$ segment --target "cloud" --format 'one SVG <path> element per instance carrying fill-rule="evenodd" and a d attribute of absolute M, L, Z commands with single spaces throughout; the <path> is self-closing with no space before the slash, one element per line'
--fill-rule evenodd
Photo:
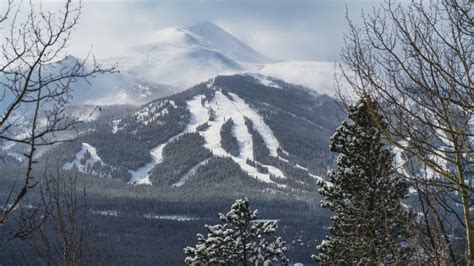
<path fill-rule="evenodd" d="M 201 21 L 208 20 L 214 22 L 265 55 L 278 59 L 293 60 L 336 60 L 342 45 L 342 37 L 346 27 L 344 15 L 347 6 L 352 16 L 357 18 L 362 8 L 367 9 L 379 2 L 376 1 L 332 0 L 189 0 L 163 0 L 159 1 L 145 0 L 83 0 L 83 13 L 70 45 L 71 53 L 83 57 L 91 48 L 97 57 L 106 57 L 116 55 L 126 51 L 128 47 L 140 44 L 144 37 L 152 32 L 168 27 L 185 27 Z M 53 0 L 42 0 L 43 5 L 60 6 L 61 1 Z"/>

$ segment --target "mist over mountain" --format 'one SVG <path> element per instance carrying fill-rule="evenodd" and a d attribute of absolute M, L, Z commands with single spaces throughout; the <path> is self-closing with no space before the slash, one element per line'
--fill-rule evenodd
<path fill-rule="evenodd" d="M 212 22 L 206 21 L 184 28 L 169 28 L 150 33 L 143 44 L 129 48 L 127 52 L 120 55 L 98 61 L 107 66 L 116 64 L 118 73 L 101 75 L 89 80 L 90 84 L 83 82 L 75 84 L 74 103 L 79 104 L 83 103 L 100 105 L 123 104 L 137 105 L 146 103 L 151 98 L 167 96 L 181 91 L 198 83 L 203 82 L 218 75 L 227 75 L 241 73 L 260 73 L 264 75 L 272 76 L 311 88 L 320 93 L 334 95 L 333 73 L 335 64 L 328 62 L 278 62 L 256 51 Z"/>
<path fill-rule="evenodd" d="M 235 60 L 240 62 L 247 63 L 267 63 L 273 61 L 250 47 L 246 44 L 236 38 L 215 24 L 209 21 L 205 21 L 186 28 L 190 32 L 196 34 L 201 37 L 211 45 L 215 47 Z"/>

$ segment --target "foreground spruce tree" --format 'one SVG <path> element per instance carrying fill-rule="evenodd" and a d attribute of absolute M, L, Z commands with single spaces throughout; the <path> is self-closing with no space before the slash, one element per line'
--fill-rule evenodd
<path fill-rule="evenodd" d="M 321 206 L 329 209 L 336 214 L 332 219 L 333 224 L 329 229 L 331 236 L 327 236 L 317 248 L 320 253 L 312 258 L 325 264 L 354 264 L 401 263 L 409 257 L 409 246 L 407 230 L 407 224 L 409 214 L 401 205 L 401 201 L 408 192 L 408 185 L 397 177 L 392 167 L 392 155 L 381 139 L 381 133 L 372 122 L 371 115 L 376 115 L 373 102 L 369 100 L 360 100 L 357 104 L 349 108 L 349 119 L 343 122 L 331 139 L 331 150 L 340 154 L 337 161 L 336 169 L 329 172 L 329 182 L 320 182 L 320 193 L 323 197 Z"/>
<path fill-rule="evenodd" d="M 208 232 L 207 239 L 201 234 L 197 235 L 198 240 L 195 248 L 187 246 L 184 250 L 186 256 L 185 263 L 189 265 L 267 265 L 278 264 L 287 265 L 288 261 L 285 256 L 286 248 L 285 243 L 281 237 L 272 236 L 278 224 L 275 221 L 257 222 L 257 210 L 253 211 L 249 208 L 249 203 L 247 199 L 238 199 L 232 206 L 230 211 L 226 214 L 219 214 L 220 220 L 224 223 L 211 226 L 205 225 Z"/>

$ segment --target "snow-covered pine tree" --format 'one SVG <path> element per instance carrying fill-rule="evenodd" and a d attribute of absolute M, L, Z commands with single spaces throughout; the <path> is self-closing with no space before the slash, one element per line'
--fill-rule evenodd
<path fill-rule="evenodd" d="M 256 221 L 257 217 L 257 210 L 252 211 L 249 206 L 248 199 L 237 199 L 227 214 L 220 213 L 219 217 L 223 224 L 212 225 L 205 225 L 208 232 L 207 239 L 201 234 L 197 234 L 197 243 L 195 247 L 186 247 L 184 250 L 186 256 L 185 263 L 189 265 L 268 265 L 277 264 L 288 265 L 288 260 L 285 255 L 287 249 L 281 237 L 273 236 L 277 226 L 276 221 L 268 221 L 262 222 Z"/>
<path fill-rule="evenodd" d="M 344 121 L 331 139 L 331 151 L 339 153 L 336 169 L 328 172 L 329 182 L 318 182 L 321 187 L 319 191 L 323 198 L 321 206 L 329 209 L 336 214 L 332 218 L 332 225 L 329 229 L 331 236 L 327 236 L 317 248 L 318 255 L 313 255 L 313 259 L 324 264 L 352 264 L 401 263 L 408 258 L 410 249 L 407 225 L 411 214 L 401 204 L 401 200 L 408 194 L 408 184 L 397 175 L 392 166 L 392 160 L 393 156 L 381 137 L 381 133 L 372 122 L 371 115 L 377 115 L 374 102 L 368 99 L 362 99 L 349 108 L 348 120 Z"/>

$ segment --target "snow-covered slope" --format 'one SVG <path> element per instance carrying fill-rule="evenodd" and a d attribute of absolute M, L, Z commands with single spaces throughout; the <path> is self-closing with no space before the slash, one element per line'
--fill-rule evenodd
<path fill-rule="evenodd" d="M 63 169 L 68 170 L 75 169 L 80 172 L 85 173 L 92 173 L 101 176 L 106 177 L 110 177 L 110 173 L 99 171 L 105 165 L 102 160 L 97 154 L 96 148 L 91 145 L 87 143 L 82 143 L 81 149 L 75 156 L 74 160 L 71 161 L 64 164 Z"/>
<path fill-rule="evenodd" d="M 293 83 L 305 86 L 314 90 L 322 94 L 326 94 L 333 97 L 336 93 L 335 88 L 335 79 L 334 74 L 337 69 L 335 63 L 312 61 L 291 61 L 289 62 L 282 62 L 267 64 L 263 65 L 257 72 L 261 74 L 278 78 Z"/>
<path fill-rule="evenodd" d="M 210 22 L 204 22 L 185 28 L 168 28 L 152 32 L 144 39 L 141 45 L 131 47 L 124 53 L 108 58 L 103 58 L 97 61 L 104 66 L 116 66 L 116 72 L 96 75 L 86 81 L 79 79 L 73 85 L 72 104 L 113 105 L 117 104 L 126 105 L 139 105 L 144 104 L 151 100 L 175 94 L 189 87 L 219 75 L 228 75 L 240 73 L 257 73 L 278 78 L 293 83 L 306 86 L 320 93 L 334 95 L 334 63 L 307 61 L 277 62 L 269 59 L 218 26 Z M 73 56 L 67 56 L 62 60 L 52 64 L 46 69 L 53 71 L 60 69 L 69 69 L 77 63 L 84 61 Z M 4 101 L 0 102 L 0 110 L 4 109 L 10 95 L 6 95 Z M 5 77 L 0 76 L 0 81 Z"/>
<path fill-rule="evenodd" d="M 275 167 L 258 162 L 263 166 L 268 168 L 268 173 L 260 173 L 254 166 L 247 164 L 247 160 L 255 160 L 253 153 L 253 141 L 251 136 L 245 123 L 245 118 L 249 119 L 253 122 L 254 128 L 263 138 L 268 149 L 269 149 L 272 156 L 278 157 L 277 149 L 280 148 L 279 143 L 268 126 L 263 121 L 262 117 L 259 115 L 238 96 L 230 92 L 227 97 L 219 90 L 217 90 L 214 97 L 209 104 L 209 108 L 215 111 L 215 119 L 208 122 L 210 126 L 207 130 L 202 133 L 206 141 L 205 147 L 209 149 L 216 155 L 224 157 L 230 157 L 246 172 L 250 175 L 264 182 L 271 182 L 270 174 L 280 178 L 286 178 L 281 170 Z M 234 120 L 233 134 L 239 145 L 239 156 L 233 156 L 224 150 L 221 144 L 221 138 L 219 133 L 227 118 Z"/>
<path fill-rule="evenodd" d="M 77 143 L 93 143 L 95 149 L 80 144 L 80 153 L 77 145 L 73 146 L 74 160 L 67 159 L 65 168 L 93 174 L 97 174 L 89 165 L 98 163 L 109 166 L 112 178 L 120 179 L 131 184 L 144 184 L 174 188 L 194 186 L 202 178 L 216 185 L 224 178 L 239 178 L 250 184 L 259 184 L 263 187 L 298 189 L 314 189 L 314 183 L 320 174 L 326 171 L 325 165 L 333 160 L 328 148 L 328 139 L 338 124 L 336 112 L 338 105 L 329 97 L 314 93 L 304 87 L 287 83 L 281 80 L 259 75 L 234 75 L 230 76 L 220 76 L 192 87 L 181 93 L 153 101 L 124 115 L 113 117 L 107 120 L 97 120 L 88 133 L 80 136 Z M 85 152 L 98 155 L 99 160 L 89 162 Z M 102 172 L 107 167 L 100 167 Z"/>
<path fill-rule="evenodd" d="M 229 75 L 239 73 L 257 73 L 282 79 L 289 82 L 306 86 L 322 94 L 334 95 L 334 77 L 335 63 L 326 62 L 304 61 L 280 62 L 276 63 L 253 49 L 218 26 L 210 22 L 204 22 L 185 28 L 167 28 L 150 33 L 144 40 L 142 44 L 134 47 L 130 47 L 127 52 L 113 57 L 100 60 L 104 65 L 117 65 L 118 73 L 99 75 L 90 81 L 92 85 L 85 82 L 80 82 L 75 85 L 74 103 L 81 103 L 105 105 L 116 104 L 143 104 L 149 100 L 174 94 L 200 82 L 203 82 L 218 75 Z M 69 65 L 76 59 L 69 57 L 60 64 Z"/>
<path fill-rule="evenodd" d="M 245 118 L 250 119 L 254 125 L 254 129 L 261 134 L 272 156 L 278 157 L 277 149 L 281 146 L 271 130 L 264 122 L 262 118 L 240 98 L 236 94 L 223 95 L 221 91 L 217 90 L 213 99 L 208 103 L 204 95 L 199 95 L 186 102 L 187 107 L 191 115 L 189 121 L 187 128 L 181 133 L 171 138 L 166 142 L 154 148 L 150 152 L 152 155 L 153 161 L 141 168 L 132 172 L 132 178 L 130 182 L 134 184 L 152 184 L 149 180 L 149 173 L 155 166 L 163 161 L 163 151 L 164 147 L 184 134 L 191 132 L 199 132 L 196 128 L 204 123 L 208 123 L 209 127 L 200 133 L 206 140 L 205 148 L 209 149 L 215 156 L 225 157 L 229 157 L 241 167 L 248 174 L 264 182 L 272 182 L 269 175 L 273 175 L 280 178 L 285 178 L 284 174 L 278 168 L 260 163 L 263 166 L 268 168 L 269 173 L 265 174 L 261 173 L 253 166 L 247 164 L 247 160 L 255 160 L 253 153 L 253 141 L 245 123 Z M 224 150 L 221 144 L 220 130 L 227 119 L 231 119 L 235 122 L 233 133 L 239 144 L 240 156 L 233 156 Z M 190 177 L 197 167 L 206 163 L 207 159 L 188 171 L 174 186 L 177 187 L 184 185 L 185 181 Z M 214 118 L 210 121 L 210 114 L 212 109 L 214 113 Z"/>
<path fill-rule="evenodd" d="M 268 168 L 269 173 L 261 173 L 253 166 L 248 164 L 247 160 L 255 160 L 253 153 L 253 143 L 252 136 L 249 132 L 245 122 L 245 118 L 249 119 L 253 122 L 254 128 L 263 137 L 264 141 L 272 156 L 278 157 L 277 149 L 281 147 L 278 141 L 269 127 L 264 122 L 261 116 L 259 115 L 239 97 L 235 94 L 230 94 L 226 96 L 217 88 L 211 88 L 216 90 L 215 96 L 209 103 L 204 95 L 199 95 L 186 102 L 187 107 L 191 115 L 187 128 L 181 133 L 171 138 L 166 142 L 154 148 L 150 152 L 154 161 L 135 171 L 132 172 L 132 178 L 130 182 L 134 184 L 152 184 L 149 180 L 149 173 L 155 166 L 163 161 L 163 156 L 162 154 L 164 147 L 184 134 L 191 132 L 199 132 L 196 128 L 204 123 L 208 123 L 208 128 L 199 133 L 205 138 L 206 144 L 203 146 L 208 149 L 216 156 L 231 158 L 235 162 L 248 174 L 264 182 L 272 182 L 269 175 L 273 175 L 280 178 L 286 178 L 280 169 L 270 165 L 265 165 L 259 162 L 263 166 Z M 232 119 L 234 122 L 233 136 L 237 139 L 240 151 L 238 156 L 234 156 L 224 150 L 221 144 L 220 130 L 227 119 Z M 206 159 L 187 172 L 174 186 L 177 187 L 184 185 L 185 181 L 190 178 L 197 167 L 206 163 Z M 210 118 L 210 112 L 215 113 L 211 122 Z"/>
<path fill-rule="evenodd" d="M 187 87 L 220 75 L 225 75 L 237 73 L 257 73 L 282 79 L 289 82 L 306 86 L 320 93 L 335 95 L 334 71 L 338 69 L 335 64 L 331 62 L 307 61 L 293 61 L 276 63 L 259 53 L 218 26 L 210 22 L 203 22 L 187 28 L 170 28 L 158 31 L 150 35 L 147 44 L 131 49 L 129 53 L 119 60 L 119 65 L 134 73 L 141 73 L 143 78 L 157 82 Z"/>
<path fill-rule="evenodd" d="M 270 61 L 270 59 L 256 51 L 221 28 L 215 24 L 209 21 L 205 21 L 194 25 L 185 29 L 203 38 L 204 41 L 209 45 L 215 47 L 233 59 L 240 62 L 249 63 L 265 63 Z"/>
<path fill-rule="evenodd" d="M 120 76 L 120 74 L 107 74 L 103 77 L 98 77 L 95 81 L 94 85 L 103 81 L 100 85 L 96 87 L 94 86 L 94 90 L 84 102 L 85 104 L 100 105 L 137 105 L 144 104 L 150 101 L 150 99 L 154 99 L 170 95 L 182 90 L 182 89 L 176 86 L 152 82 L 153 81 L 124 80 L 128 76 Z M 94 97 L 90 97 L 90 95 L 97 95 Z M 95 90 L 100 90 L 100 92 L 96 92 Z"/>
<path fill-rule="evenodd" d="M 193 132 L 197 129 L 195 128 L 209 119 L 209 116 L 206 109 L 200 108 L 201 104 L 201 96 L 196 96 L 191 100 L 187 102 L 187 106 L 189 110 L 192 110 L 190 120 L 186 129 L 182 132 L 174 136 L 164 143 L 157 146 L 150 150 L 150 154 L 153 160 L 137 170 L 131 171 L 132 177 L 128 183 L 135 184 L 144 184 L 151 185 L 150 176 L 150 172 L 156 165 L 160 164 L 163 160 L 163 148 L 171 142 L 175 140 L 179 137 L 189 132 Z M 145 116 L 150 112 L 146 110 L 138 112 L 140 117 Z M 171 107 L 174 107 L 174 102 L 172 102 Z M 164 111 L 168 112 L 168 109 L 164 109 Z M 143 122 L 147 124 L 147 121 Z"/>
<path fill-rule="evenodd" d="M 243 70 L 242 66 L 239 63 L 213 44 L 210 40 L 186 29 L 178 28 L 168 28 L 151 34 L 145 44 L 130 49 L 129 52 L 117 58 L 110 60 L 117 60 L 119 68 L 127 75 L 135 75 L 140 79 L 149 80 L 155 82 L 187 87 L 215 76 L 219 74 L 229 74 L 239 72 Z"/>

